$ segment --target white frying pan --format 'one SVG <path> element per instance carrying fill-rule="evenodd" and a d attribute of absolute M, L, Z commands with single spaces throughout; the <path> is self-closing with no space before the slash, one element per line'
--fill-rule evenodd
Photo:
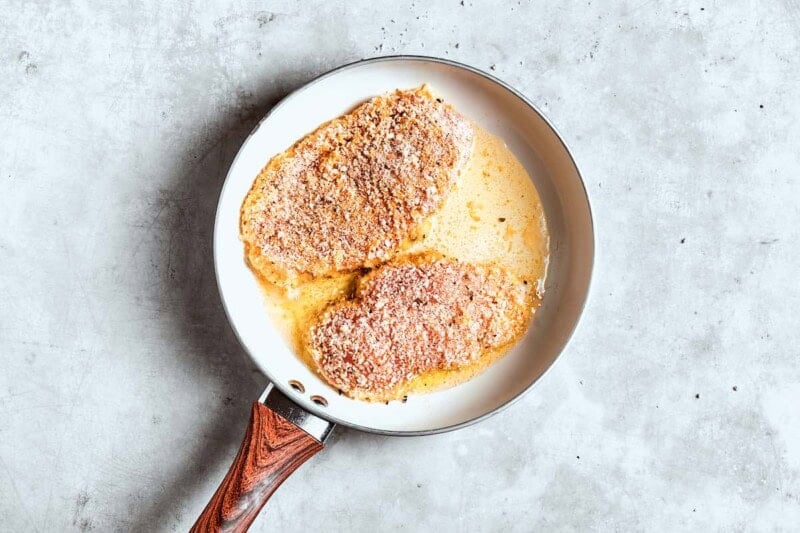
<path fill-rule="evenodd" d="M 221 193 L 214 232 L 214 255 L 217 278 L 225 310 L 238 338 L 271 383 L 255 405 L 244 442 L 228 474 L 195 525 L 192 531 L 245 531 L 271 494 L 290 473 L 320 449 L 335 424 L 387 435 L 424 435 L 458 429 L 486 418 L 515 401 L 543 375 L 565 347 L 580 317 L 589 289 L 594 253 L 594 236 L 589 202 L 579 171 L 564 142 L 546 118 L 520 93 L 487 73 L 448 60 L 411 56 L 395 56 L 365 60 L 338 68 L 306 84 L 275 106 L 246 139 L 231 167 Z M 538 191 L 545 211 L 552 244 L 544 299 L 526 336 L 511 352 L 474 379 L 446 391 L 410 396 L 407 402 L 365 403 L 340 395 L 307 368 L 292 352 L 266 315 L 262 292 L 244 260 L 243 246 L 238 236 L 240 205 L 265 162 L 323 123 L 343 114 L 365 99 L 400 88 L 412 88 L 427 82 L 453 106 L 487 130 L 501 137 L 528 171 Z"/>

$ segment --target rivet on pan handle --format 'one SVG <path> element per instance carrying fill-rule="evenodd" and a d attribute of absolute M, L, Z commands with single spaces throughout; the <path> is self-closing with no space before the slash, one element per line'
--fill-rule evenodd
<path fill-rule="evenodd" d="M 258 402 L 254 402 L 250 420 L 242 445 L 226 476 L 191 530 L 193 532 L 213 532 L 220 531 L 241 532 L 246 531 L 268 499 L 288 476 L 307 460 L 321 450 L 334 425 L 302 409 L 270 384 L 264 392 Z"/>

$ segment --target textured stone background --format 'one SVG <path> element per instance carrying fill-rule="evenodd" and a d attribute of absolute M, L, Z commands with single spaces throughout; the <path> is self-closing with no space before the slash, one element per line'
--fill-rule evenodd
<path fill-rule="evenodd" d="M 244 135 L 278 98 L 327 69 L 359 58 L 396 53 L 434 54 L 488 69 L 532 98 L 562 130 L 585 174 L 596 216 L 600 249 L 592 300 L 571 348 L 535 391 L 514 407 L 480 425 L 450 434 L 414 439 L 384 438 L 340 429 L 329 447 L 282 487 L 252 529 L 363 531 L 716 530 L 790 530 L 800 524 L 800 287 L 798 283 L 800 220 L 800 1 L 689 1 L 679 2 L 421 2 L 155 2 L 4 2 L 0 27 L 0 529 L 10 531 L 182 531 L 189 527 L 224 473 L 239 444 L 251 401 L 265 385 L 231 335 L 218 299 L 210 258 L 212 215 L 223 176 Z"/>

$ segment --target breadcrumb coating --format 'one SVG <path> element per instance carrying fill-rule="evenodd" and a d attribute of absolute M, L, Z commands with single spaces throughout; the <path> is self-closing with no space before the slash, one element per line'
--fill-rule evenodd
<path fill-rule="evenodd" d="M 241 212 L 240 233 L 250 267 L 265 280 L 280 286 L 290 286 L 301 280 L 372 267 L 389 260 L 414 237 L 421 224 L 441 206 L 470 157 L 474 134 L 470 122 L 423 86 L 412 90 L 401 90 L 371 99 L 347 114 L 323 125 L 283 153 L 273 158 L 260 173 L 244 201 Z"/>
<path fill-rule="evenodd" d="M 371 272 L 359 280 L 354 298 L 341 300 L 324 310 L 310 329 L 306 347 L 324 379 L 350 397 L 373 401 L 393 400 L 403 394 L 402 386 L 414 377 L 433 369 L 453 369 L 476 362 L 488 350 L 501 348 L 517 341 L 525 332 L 533 311 L 531 286 L 501 267 L 466 263 L 450 258 L 428 254 L 397 259 Z"/>

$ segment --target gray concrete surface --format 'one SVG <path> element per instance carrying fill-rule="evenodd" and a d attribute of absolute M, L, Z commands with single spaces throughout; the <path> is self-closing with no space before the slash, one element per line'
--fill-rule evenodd
<path fill-rule="evenodd" d="M 798 285 L 800 208 L 800 2 L 689 0 L 682 2 L 451 2 L 150 2 L 95 4 L 84 2 L 3 2 L 0 37 L 0 528 L 4 531 L 179 531 L 188 529 L 234 456 L 254 397 L 264 385 L 231 334 L 218 300 L 209 254 L 213 210 L 224 173 L 246 132 L 282 95 L 329 68 L 364 57 L 397 53 L 440 55 L 490 70 L 532 98 L 562 130 L 585 174 L 597 220 L 600 251 L 592 299 L 584 321 L 565 357 L 537 388 L 515 407 L 473 428 L 434 437 L 394 440 L 340 429 L 327 449 L 284 484 L 252 529 L 256 531 L 562 531 L 795 530 L 800 522 L 800 289 Z"/>

